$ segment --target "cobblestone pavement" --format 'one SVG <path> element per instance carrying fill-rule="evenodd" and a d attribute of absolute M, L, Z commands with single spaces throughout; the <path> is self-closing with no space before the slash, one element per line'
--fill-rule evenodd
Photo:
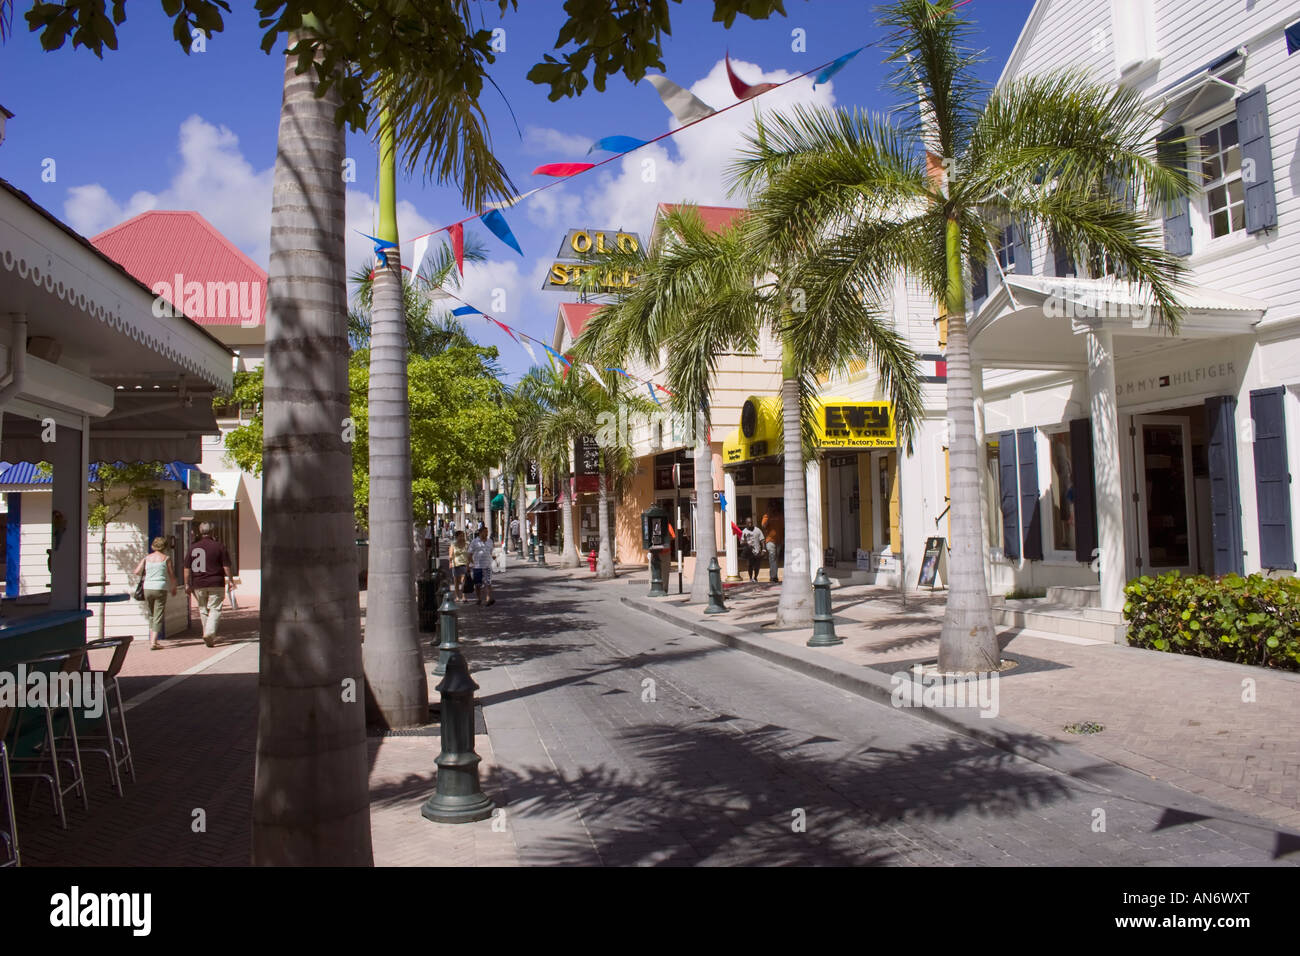
<path fill-rule="evenodd" d="M 1099 760 L 1095 783 L 1061 774 L 674 627 L 616 604 L 619 584 L 593 585 L 543 570 L 517 569 L 500 579 L 497 607 L 463 612 L 461 632 L 477 682 L 497 763 L 486 784 L 503 804 L 524 864 L 902 864 L 1229 865 L 1297 862 L 1300 838 L 1256 817 L 1183 811 L 1180 790 L 1154 781 L 1122 792 L 1105 783 L 1109 765 Z"/>
<path fill-rule="evenodd" d="M 1037 632 L 1006 629 L 1000 634 L 1005 656 L 1020 662 L 1000 680 L 1000 715 L 1030 731 L 1077 745 L 1091 754 L 1240 811 L 1265 818 L 1296 831 L 1300 826 L 1300 675 L 1071 638 L 1063 640 Z M 895 590 L 872 586 L 850 586 L 832 590 L 837 635 L 845 642 L 817 653 L 891 674 L 936 657 L 945 597 L 910 594 L 904 607 Z M 804 647 L 812 629 L 778 630 L 772 628 L 779 591 L 773 586 L 727 592 L 731 612 L 717 620 L 749 628 L 793 647 Z M 1064 732 L 1065 725 L 1093 721 L 1106 729 L 1087 737 Z M 646 586 L 609 584 L 605 588 L 644 595 Z M 703 619 L 702 607 L 680 608 Z M 661 600 L 676 605 L 676 596 Z"/>

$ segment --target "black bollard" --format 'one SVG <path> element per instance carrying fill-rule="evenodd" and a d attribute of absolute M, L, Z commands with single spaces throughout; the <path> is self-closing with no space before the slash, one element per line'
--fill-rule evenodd
<path fill-rule="evenodd" d="M 494 807 L 493 803 L 481 790 L 478 767 L 481 759 L 474 750 L 474 710 L 473 695 L 479 686 L 471 679 L 463 653 L 456 649 L 451 652 L 444 678 L 436 688 L 440 695 L 440 726 L 441 750 L 436 762 L 438 768 L 435 793 L 422 805 L 421 813 L 426 819 L 441 823 L 466 823 L 485 819 L 491 815 Z"/>
<path fill-rule="evenodd" d="M 711 557 L 708 569 L 709 581 L 709 603 L 704 612 L 710 614 L 727 613 L 729 609 L 725 605 L 723 599 L 723 590 L 720 567 L 716 557 Z"/>
<path fill-rule="evenodd" d="M 458 634 L 457 611 L 449 590 L 445 596 L 444 602 L 439 609 L 439 620 L 440 642 L 438 646 L 439 658 L 434 670 L 435 675 L 444 675 L 447 671 L 448 664 L 453 653 L 459 651 Z"/>
<path fill-rule="evenodd" d="M 830 581 L 823 567 L 818 572 L 813 584 L 814 594 L 813 636 L 805 644 L 810 647 L 821 647 L 837 645 L 843 643 L 843 639 L 837 637 L 834 628 L 830 590 Z"/>

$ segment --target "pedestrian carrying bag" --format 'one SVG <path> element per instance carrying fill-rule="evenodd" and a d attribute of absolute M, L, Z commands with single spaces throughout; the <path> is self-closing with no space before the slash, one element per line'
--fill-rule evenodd
<path fill-rule="evenodd" d="M 141 601 L 145 600 L 143 584 L 143 576 L 137 584 L 133 592 L 133 596 L 134 600 Z"/>

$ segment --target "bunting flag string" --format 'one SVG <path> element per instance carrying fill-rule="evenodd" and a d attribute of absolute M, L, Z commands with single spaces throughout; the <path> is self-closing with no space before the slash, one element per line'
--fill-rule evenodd
<path fill-rule="evenodd" d="M 364 233 L 359 233 L 366 238 L 372 241 L 375 245 L 374 251 L 384 269 L 389 266 L 386 250 L 390 248 L 397 248 L 398 244 L 390 240 L 377 238 Z"/>
<path fill-rule="evenodd" d="M 500 211 L 494 209 L 483 214 L 481 219 L 485 226 L 504 243 L 512 248 L 522 256 L 523 252 L 517 240 Z"/>
<path fill-rule="evenodd" d="M 645 78 L 655 89 L 680 126 L 646 140 L 620 135 L 604 137 L 596 142 L 587 153 L 597 150 L 610 151 L 614 154 L 596 163 L 548 163 L 535 168 L 533 174 L 555 177 L 553 181 L 506 200 L 487 203 L 484 210 L 415 238 L 416 240 L 445 231 L 454 234 L 467 223 L 481 217 L 496 236 L 519 251 L 518 242 L 512 242 L 485 221 L 490 212 L 509 208 L 540 192 L 619 159 L 629 153 L 672 136 L 701 121 L 725 112 L 759 96 L 809 76 L 817 75 L 817 83 L 824 83 L 862 50 L 875 45 L 873 42 L 780 82 L 767 82 L 750 85 L 743 82 L 731 70 L 728 53 L 725 58 L 729 80 L 738 98 L 737 102 L 716 110 L 664 76 L 654 75 Z M 504 226 L 504 216 L 493 220 Z"/>
<path fill-rule="evenodd" d="M 426 236 L 416 240 L 414 245 L 411 269 L 413 275 L 418 275 L 431 238 Z"/>

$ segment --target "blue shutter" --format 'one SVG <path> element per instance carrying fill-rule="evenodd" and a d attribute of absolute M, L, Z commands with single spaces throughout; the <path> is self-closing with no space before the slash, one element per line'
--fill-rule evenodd
<path fill-rule="evenodd" d="M 1277 216 L 1274 191 L 1272 159 L 1265 89 L 1262 85 L 1237 99 L 1236 104 L 1238 134 L 1240 143 L 1245 191 L 1245 224 L 1247 233 L 1253 233 L 1277 226 Z M 1253 179 L 1245 179 L 1253 164 Z"/>
<path fill-rule="evenodd" d="M 1033 560 L 1042 560 L 1043 554 L 1036 443 L 1034 428 L 1025 428 L 1018 431 L 1018 450 L 1021 520 L 1023 532 L 1023 557 Z"/>
<path fill-rule="evenodd" d="M 1254 424 L 1254 449 L 1256 494 L 1260 539 L 1260 563 L 1263 568 L 1296 570 L 1292 541 L 1290 494 L 1291 481 L 1287 456 L 1284 406 L 1285 390 L 1282 386 L 1250 392 L 1251 414 Z"/>
<path fill-rule="evenodd" d="M 1189 256 L 1192 251 L 1192 233 L 1190 213 L 1190 198 L 1182 197 L 1167 204 L 1163 221 L 1165 250 L 1177 256 Z M 1186 143 L 1174 142 L 1183 138 L 1185 134 L 1184 127 L 1178 126 L 1165 130 L 1157 139 L 1157 152 L 1161 162 L 1186 171 Z"/>
<path fill-rule="evenodd" d="M 20 589 L 21 545 L 21 507 L 22 497 L 20 493 L 8 493 L 7 498 L 6 552 L 6 597 L 18 597 Z"/>
<path fill-rule="evenodd" d="M 1020 555 L 1020 540 L 1017 477 L 1017 450 L 1016 433 L 1012 431 L 1004 431 L 999 434 L 999 457 L 1000 499 L 1003 527 L 1003 552 L 1007 558 L 1018 559 Z"/>
<path fill-rule="evenodd" d="M 1018 225 L 1013 224 L 1011 228 L 1012 232 L 1012 241 L 1014 262 L 1007 271 L 1022 275 L 1032 275 L 1032 266 L 1030 246 L 1028 236 Z"/>
<path fill-rule="evenodd" d="M 1210 491 L 1213 571 L 1215 575 L 1244 574 L 1240 495 L 1235 428 L 1236 399 L 1232 396 L 1218 396 L 1205 399 L 1209 436 L 1207 450 Z"/>
<path fill-rule="evenodd" d="M 1094 550 L 1098 547 L 1096 508 L 1095 480 L 1090 419 L 1078 419 L 1070 421 L 1071 455 L 1071 468 L 1074 485 L 1075 549 L 1076 560 L 1091 565 Z"/>
<path fill-rule="evenodd" d="M 1063 244 L 1058 241 L 1052 245 L 1053 255 L 1052 259 L 1055 277 L 1065 277 L 1072 276 L 1075 272 L 1070 254 Z"/>

